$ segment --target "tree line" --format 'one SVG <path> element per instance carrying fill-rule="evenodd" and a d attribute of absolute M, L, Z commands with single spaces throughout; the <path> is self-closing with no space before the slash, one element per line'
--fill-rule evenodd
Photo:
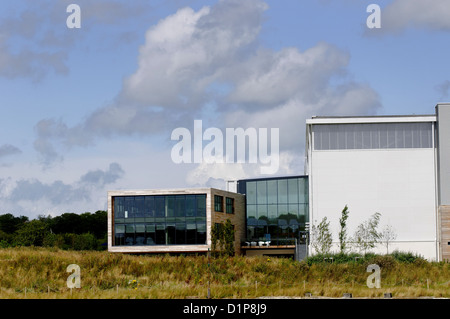
<path fill-rule="evenodd" d="M 107 212 L 100 210 L 94 213 L 86 212 L 81 214 L 71 213 L 63 213 L 62 215 L 54 217 L 48 216 L 39 216 L 35 219 L 31 220 L 25 216 L 14 217 L 11 213 L 0 215 L 0 247 L 34 246 L 51 247 L 56 247 L 61 249 L 84 250 L 103 250 L 107 249 Z"/>

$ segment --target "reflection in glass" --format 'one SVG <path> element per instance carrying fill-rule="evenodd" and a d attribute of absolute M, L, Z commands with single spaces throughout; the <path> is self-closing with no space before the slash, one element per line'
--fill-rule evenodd
<path fill-rule="evenodd" d="M 246 194 L 246 212 L 247 218 L 246 223 L 248 242 L 256 242 L 270 238 L 272 244 L 284 242 L 288 239 L 298 238 L 299 232 L 305 229 L 305 224 L 308 219 L 308 179 L 305 175 L 304 177 L 272 178 L 257 180 L 243 180 L 239 181 L 238 186 L 239 192 Z M 338 139 L 334 139 L 333 144 L 339 143 Z"/>
<path fill-rule="evenodd" d="M 117 246 L 124 245 L 172 245 L 197 244 L 206 244 L 206 195 L 202 194 L 194 195 L 158 195 L 113 197 L 113 211 L 115 223 L 114 232 L 114 241 L 113 245 Z"/>

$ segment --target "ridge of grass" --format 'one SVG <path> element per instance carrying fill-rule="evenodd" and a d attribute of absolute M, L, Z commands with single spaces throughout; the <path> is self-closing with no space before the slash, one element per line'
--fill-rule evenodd
<path fill-rule="evenodd" d="M 450 298 L 450 264 L 442 262 L 429 262 L 416 256 L 407 257 L 405 253 L 385 256 L 369 255 L 359 258 L 334 255 L 333 264 L 324 260 L 325 256 L 315 256 L 299 262 L 288 259 L 278 258 L 237 256 L 209 258 L 205 256 L 131 255 L 112 253 L 104 251 L 70 251 L 50 248 L 30 247 L 0 249 L 0 298 L 81 298 L 121 299 L 126 298 L 206 298 L 209 287 L 212 298 L 250 298 L 278 296 L 303 297 L 307 291 L 314 296 L 333 297 L 342 297 L 344 292 L 352 293 L 354 297 L 371 298 L 382 298 L 384 292 L 391 292 L 394 297 L 403 298 L 434 297 Z M 381 269 L 381 289 L 367 288 L 367 278 L 370 274 L 367 270 L 368 264 L 378 264 Z M 81 288 L 70 290 L 67 286 L 67 279 L 71 273 L 65 271 L 70 264 L 80 265 Z"/>

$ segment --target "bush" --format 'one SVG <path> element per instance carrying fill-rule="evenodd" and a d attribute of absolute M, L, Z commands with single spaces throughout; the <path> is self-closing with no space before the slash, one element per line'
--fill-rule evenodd
<path fill-rule="evenodd" d="M 361 254 L 355 253 L 337 253 L 335 254 L 317 254 L 309 257 L 305 260 L 308 265 L 311 266 L 312 264 L 319 263 L 331 263 L 329 262 L 341 264 L 343 263 L 358 262 L 361 260 L 366 260 L 368 256 L 372 256 L 369 254 L 363 257 Z"/>
<path fill-rule="evenodd" d="M 47 233 L 44 238 L 43 241 L 43 246 L 48 247 L 53 247 L 62 248 L 64 244 L 64 238 L 61 234 Z"/>
<path fill-rule="evenodd" d="M 426 261 L 422 256 L 415 254 L 411 252 L 405 252 L 397 251 L 397 250 L 393 252 L 389 255 L 391 256 L 396 260 L 403 263 L 420 263 Z"/>
<path fill-rule="evenodd" d="M 16 232 L 13 241 L 15 245 L 22 246 L 42 246 L 44 238 L 48 231 L 48 226 L 43 222 L 39 220 L 34 220 L 24 223 Z"/>
<path fill-rule="evenodd" d="M 65 249 L 80 250 L 96 250 L 97 248 L 97 240 L 93 234 L 87 233 L 83 233 L 85 234 L 65 234 L 64 236 L 64 240 L 65 244 L 64 247 Z"/>
<path fill-rule="evenodd" d="M 392 256 L 388 255 L 376 255 L 371 257 L 367 259 L 367 264 L 375 264 L 382 268 L 383 269 L 390 269 L 394 268 L 397 263 L 396 259 Z"/>

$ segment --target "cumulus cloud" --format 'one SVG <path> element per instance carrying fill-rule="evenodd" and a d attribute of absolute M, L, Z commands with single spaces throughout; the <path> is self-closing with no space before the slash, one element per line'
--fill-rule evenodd
<path fill-rule="evenodd" d="M 5 144 L 1 146 L 0 147 L 0 158 L 3 157 L 18 154 L 22 153 L 22 151 L 18 148 L 17 147 L 10 144 Z"/>
<path fill-rule="evenodd" d="M 450 16 L 450 7 L 447 0 L 435 0 L 431 1 L 415 0 L 394 0 L 384 8 L 382 8 L 381 15 L 381 29 L 373 29 L 377 32 L 368 32 L 370 34 L 398 33 L 410 28 L 416 29 L 420 28 L 434 30 L 450 31 L 450 21 L 448 17 Z"/>
<path fill-rule="evenodd" d="M 14 202 L 21 201 L 29 201 L 36 202 L 42 200 L 46 200 L 55 205 L 79 201 L 87 201 L 91 200 L 91 194 L 94 189 L 102 188 L 107 185 L 115 182 L 123 176 L 124 172 L 120 165 L 112 162 L 107 170 L 100 170 L 90 171 L 85 174 L 76 182 L 69 184 L 59 180 L 54 181 L 50 183 L 44 183 L 37 179 L 24 179 L 16 181 L 14 186 L 9 182 L 5 180 L 0 185 L 2 188 L 2 199 Z"/>
<path fill-rule="evenodd" d="M 143 14 L 150 6 L 143 1 L 123 2 L 111 0 L 102 0 L 96 1 L 80 0 L 76 1 L 82 11 L 82 32 L 74 32 L 66 27 L 66 20 L 69 14 L 65 10 L 72 1 L 68 0 L 60 1 L 42 0 L 38 2 L 30 0 L 24 0 L 19 6 L 15 1 L 13 6 L 5 5 L 5 10 L 0 13 L 0 77 L 13 78 L 29 78 L 35 82 L 39 82 L 52 72 L 59 75 L 65 75 L 69 73 L 67 63 L 70 52 L 76 42 L 81 40 L 89 35 L 89 30 L 94 24 L 99 29 L 103 25 L 109 25 L 105 32 L 112 29 L 112 26 L 122 25 L 121 22 L 130 19 L 135 19 Z M 114 36 L 102 37 L 102 42 L 106 39 L 124 39 L 123 34 L 129 34 L 129 30 L 117 31 Z"/>
<path fill-rule="evenodd" d="M 348 52 L 327 43 L 320 43 L 303 51 L 292 47 L 275 50 L 263 46 L 258 40 L 264 21 L 267 4 L 260 0 L 239 1 L 235 0 L 222 0 L 212 6 L 207 6 L 197 10 L 186 7 L 159 21 L 147 30 L 145 40 L 139 51 L 137 70 L 125 78 L 122 88 L 111 104 L 98 109 L 77 125 L 69 127 L 57 120 L 44 120 L 37 124 L 35 148 L 48 163 L 59 158 L 58 146 L 88 146 L 98 138 L 107 138 L 137 134 L 147 136 L 162 134 L 164 143 L 169 139 L 171 130 L 180 127 L 192 127 L 193 119 L 202 119 L 221 129 L 228 127 L 280 128 L 280 153 L 300 155 L 304 148 L 304 120 L 313 115 L 354 115 L 374 114 L 380 106 L 379 98 L 375 91 L 366 84 L 353 81 L 346 70 L 351 57 Z M 212 169 L 213 178 L 227 177 L 229 166 Z M 200 167 L 190 174 L 189 180 L 205 180 L 199 174 L 206 174 L 206 168 Z M 235 167 L 230 170 L 240 172 L 240 167 Z"/>

